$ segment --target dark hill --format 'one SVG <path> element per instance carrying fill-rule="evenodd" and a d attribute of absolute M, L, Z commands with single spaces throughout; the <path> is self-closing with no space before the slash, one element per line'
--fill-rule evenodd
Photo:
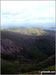
<path fill-rule="evenodd" d="M 8 39 L 14 42 L 17 47 L 21 47 L 23 50 L 20 51 L 20 54 L 24 56 L 25 58 L 30 59 L 38 59 L 38 61 L 39 61 L 43 60 L 52 55 L 55 53 L 55 35 L 53 34 L 50 33 L 52 32 L 48 32 L 48 34 L 40 35 L 31 35 L 21 34 L 17 32 L 5 31 L 1 31 L 1 36 L 2 40 L 5 39 L 3 40 Z M 16 47 L 16 52 L 18 50 Z M 45 30 L 44 32 L 46 33 Z M 9 42 L 8 41 L 8 43 L 9 43 Z M 6 45 L 6 44 L 5 43 L 5 45 Z M 10 46 L 10 45 L 9 44 L 9 46 Z M 13 48 L 13 50 L 14 50 L 14 49 Z"/>
<path fill-rule="evenodd" d="M 12 61 L 10 60 L 15 61 L 16 61 L 16 60 L 20 62 L 18 63 L 24 64 L 22 63 L 29 65 L 27 64 L 35 65 L 41 62 L 46 60 L 46 59 L 50 60 L 47 58 L 53 55 L 55 55 L 55 31 L 47 31 L 39 29 L 35 28 L 37 29 L 33 28 L 35 29 L 32 28 L 32 29 L 27 28 L 29 29 L 25 28 L 22 28 L 24 29 L 15 29 L 15 31 L 11 29 L 12 30 L 6 29 L 8 30 L 2 30 L 1 33 L 1 45 L 4 49 L 2 52 L 1 50 L 2 54 L 1 55 L 2 59 L 10 61 L 8 60 Z M 54 61 L 54 60 L 51 61 L 54 63 Z M 50 66 L 52 65 L 49 65 L 46 67 Z M 6 42 L 7 39 L 7 44 Z M 55 64 L 52 64 L 54 65 L 55 65 Z"/>

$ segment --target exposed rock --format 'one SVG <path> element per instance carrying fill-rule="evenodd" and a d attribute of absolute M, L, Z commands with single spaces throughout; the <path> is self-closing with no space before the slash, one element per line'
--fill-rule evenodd
<path fill-rule="evenodd" d="M 1 41 L 0 39 L 1 44 L 0 42 L 0 51 L 1 53 L 10 54 L 16 51 L 17 52 L 21 51 L 20 50 L 20 47 L 16 46 L 16 44 L 12 41 L 9 39 L 2 39 Z"/>

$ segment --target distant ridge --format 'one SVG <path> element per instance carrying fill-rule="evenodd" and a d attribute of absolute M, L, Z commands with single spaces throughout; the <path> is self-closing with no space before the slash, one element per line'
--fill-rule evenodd
<path fill-rule="evenodd" d="M 47 29 L 52 30 L 56 30 L 56 27 L 50 27 Z"/>

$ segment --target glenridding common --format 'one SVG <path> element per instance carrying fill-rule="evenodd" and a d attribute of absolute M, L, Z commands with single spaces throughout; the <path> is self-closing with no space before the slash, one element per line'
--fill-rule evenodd
<path fill-rule="evenodd" d="M 30 0 L 31 1 L 26 0 L 20 1 L 21 0 L 17 1 L 16 0 L 14 1 L 3 1 L 1 0 L 1 26 L 0 31 L 1 35 L 0 40 L 0 52 L 1 58 L 0 56 L 1 62 L 0 61 L 1 67 L 1 74 L 18 74 L 27 75 L 32 74 L 41 75 L 45 74 L 44 75 L 48 74 L 47 75 L 51 74 L 55 75 L 55 34 L 56 30 L 54 29 L 56 29 L 55 24 L 55 1 L 51 1 L 45 0 L 47 1 L 43 0 L 45 1 L 38 0 L 34 1 Z"/>

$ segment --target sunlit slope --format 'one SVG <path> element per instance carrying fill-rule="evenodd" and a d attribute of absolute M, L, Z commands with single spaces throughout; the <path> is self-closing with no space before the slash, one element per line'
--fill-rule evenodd
<path fill-rule="evenodd" d="M 42 29 L 38 28 L 28 27 L 20 27 L 18 28 L 8 28 L 7 30 L 15 32 L 18 32 L 22 34 L 31 35 L 38 35 L 49 34 L 47 32 Z"/>

